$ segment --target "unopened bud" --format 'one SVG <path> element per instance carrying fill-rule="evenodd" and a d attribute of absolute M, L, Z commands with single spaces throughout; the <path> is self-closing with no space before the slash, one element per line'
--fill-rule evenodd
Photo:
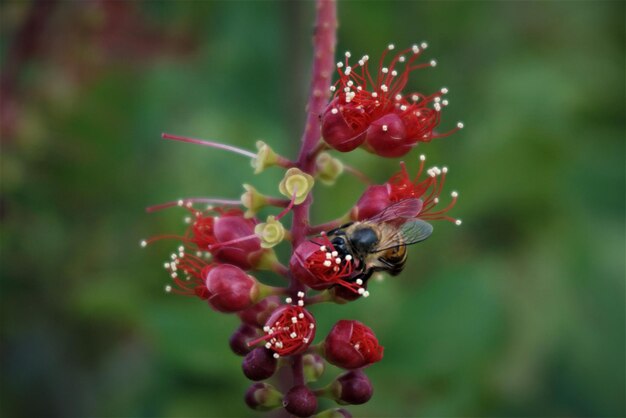
<path fill-rule="evenodd" d="M 256 381 L 264 380 L 272 376 L 276 370 L 277 364 L 277 360 L 271 351 L 263 347 L 256 348 L 246 355 L 242 363 L 242 369 L 245 376 L 251 380 Z"/>
<path fill-rule="evenodd" d="M 282 404 L 282 394 L 273 386 L 267 383 L 255 383 L 247 389 L 244 400 L 251 409 L 259 411 L 268 411 L 280 407 Z"/>
<path fill-rule="evenodd" d="M 231 336 L 229 340 L 229 345 L 232 351 L 236 354 L 241 356 L 245 356 L 251 351 L 251 347 L 249 347 L 248 342 L 259 336 L 258 335 L 257 330 L 253 326 L 246 324 L 241 324 Z"/>
<path fill-rule="evenodd" d="M 322 357 L 316 354 L 305 354 L 302 359 L 303 363 L 304 372 L 305 380 L 308 382 L 313 382 L 318 380 L 324 372 L 326 363 Z"/>
<path fill-rule="evenodd" d="M 314 178 L 310 175 L 297 168 L 289 168 L 286 172 L 282 180 L 279 185 L 279 192 L 290 199 L 295 195 L 295 199 L 294 203 L 297 205 L 301 204 L 307 197 L 314 185 Z"/>
<path fill-rule="evenodd" d="M 356 405 L 365 403 L 370 400 L 373 394 L 373 387 L 367 376 L 361 370 L 356 370 L 345 373 L 339 376 L 332 385 L 332 391 L 336 401 L 343 404 L 351 404 Z"/>
<path fill-rule="evenodd" d="M 288 412 L 297 416 L 298 417 L 309 417 L 314 414 L 317 408 L 317 399 L 314 393 L 306 386 L 300 385 L 294 387 L 287 392 L 283 399 L 283 405 Z"/>
<path fill-rule="evenodd" d="M 338 177 L 343 173 L 344 167 L 343 163 L 339 159 L 332 157 L 328 152 L 323 152 L 318 155 L 316 160 L 317 174 L 317 178 L 324 184 L 329 185 L 333 185 Z"/>

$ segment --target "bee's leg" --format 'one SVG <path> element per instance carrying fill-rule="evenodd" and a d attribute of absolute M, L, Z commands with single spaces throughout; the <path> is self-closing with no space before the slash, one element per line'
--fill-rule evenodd
<path fill-rule="evenodd" d="M 371 277 L 375 270 L 371 269 L 367 269 L 361 272 L 360 272 L 351 279 L 352 282 L 356 282 L 356 280 L 360 279 L 363 281 L 364 285 L 370 277 Z"/>

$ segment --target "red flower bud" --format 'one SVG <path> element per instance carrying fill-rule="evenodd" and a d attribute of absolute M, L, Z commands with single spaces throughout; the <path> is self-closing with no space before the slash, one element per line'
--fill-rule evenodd
<path fill-rule="evenodd" d="M 213 245 L 211 252 L 218 261 L 235 265 L 245 270 L 248 270 L 255 266 L 262 254 L 265 250 L 261 248 L 261 240 L 255 236 L 254 228 L 257 222 L 252 219 L 245 219 L 240 211 L 226 214 L 216 219 L 214 225 L 214 236 L 216 241 Z M 247 237 L 252 237 L 247 239 L 239 240 Z"/>
<path fill-rule="evenodd" d="M 323 236 L 310 241 L 306 241 L 302 243 L 297 247 L 292 256 L 290 262 L 290 270 L 293 276 L 308 286 L 316 290 L 322 290 L 337 285 L 345 287 L 356 294 L 361 286 L 354 282 L 349 281 L 353 275 L 357 261 L 349 255 L 341 258 L 327 237 Z"/>
<path fill-rule="evenodd" d="M 277 365 L 277 361 L 270 350 L 263 347 L 258 347 L 253 350 L 244 357 L 242 364 L 242 369 L 245 376 L 251 380 L 256 381 L 264 380 L 270 377 L 275 373 Z"/>
<path fill-rule="evenodd" d="M 247 355 L 251 350 L 250 345 L 249 347 L 248 342 L 253 340 L 258 336 L 257 329 L 249 325 L 245 324 L 241 324 L 237 329 L 231 336 L 229 340 L 229 345 L 231 349 L 234 353 L 238 355 L 243 356 Z"/>
<path fill-rule="evenodd" d="M 265 324 L 268 318 L 277 307 L 281 304 L 279 296 L 268 296 L 257 303 L 246 309 L 239 312 L 238 313 L 239 318 L 245 323 L 260 328 Z"/>
<path fill-rule="evenodd" d="M 365 403 L 370 400 L 373 394 L 373 387 L 368 377 L 361 370 L 354 370 L 340 375 L 336 380 L 334 386 L 335 398 L 339 403 L 357 405 Z"/>
<path fill-rule="evenodd" d="M 317 409 L 317 399 L 314 393 L 306 385 L 298 385 L 289 390 L 285 395 L 283 399 L 283 405 L 288 412 L 298 417 L 308 417 L 314 414 Z"/>
<path fill-rule="evenodd" d="M 276 309 L 268 319 L 263 329 L 266 335 L 255 340 L 249 343 L 250 345 L 266 340 L 265 347 L 274 351 L 274 357 L 286 356 L 295 354 L 299 354 L 305 351 L 314 339 L 316 326 L 314 317 L 307 311 L 303 307 L 291 305 L 283 305 Z"/>
<path fill-rule="evenodd" d="M 349 152 L 360 146 L 365 140 L 367 124 L 358 124 L 358 118 L 350 116 L 356 109 L 346 106 L 338 107 L 338 99 L 334 99 L 328 106 L 322 117 L 322 135 L 326 143 L 335 149 L 341 152 Z M 359 109 L 356 113 L 362 113 Z M 349 124 L 348 120 L 352 121 Z"/>
<path fill-rule="evenodd" d="M 402 119 L 394 113 L 390 113 L 381 117 L 370 125 L 367 131 L 366 142 L 366 148 L 367 150 L 380 156 L 392 158 L 396 157 L 400 157 L 408 153 L 413 147 L 414 142 L 407 139 L 406 132 Z"/>
<path fill-rule="evenodd" d="M 390 199 L 388 186 L 386 185 L 379 185 L 369 186 L 361 196 L 351 214 L 351 217 L 356 220 L 362 220 L 370 218 L 376 215 L 393 203 Z"/>
<path fill-rule="evenodd" d="M 206 285 L 209 295 L 208 302 L 215 310 L 228 313 L 242 310 L 252 305 L 259 291 L 258 283 L 254 278 L 238 267 L 231 265 L 225 264 L 215 266 L 208 274 L 206 278 Z"/>
<path fill-rule="evenodd" d="M 360 322 L 352 320 L 339 320 L 331 330 L 324 342 L 324 350 L 327 361 L 336 366 L 346 369 L 355 369 L 364 367 L 381 360 L 383 356 L 383 347 L 379 345 L 377 340 L 372 330 Z"/>

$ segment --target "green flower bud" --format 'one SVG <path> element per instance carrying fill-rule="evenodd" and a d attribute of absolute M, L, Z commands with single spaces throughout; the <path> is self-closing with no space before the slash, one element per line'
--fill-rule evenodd
<path fill-rule="evenodd" d="M 338 177 L 342 174 L 344 170 L 344 166 L 342 162 L 338 159 L 333 157 L 327 152 L 323 152 L 318 155 L 316 160 L 317 174 L 317 178 L 324 184 L 329 185 L 333 185 Z"/>
<path fill-rule="evenodd" d="M 316 354 L 305 354 L 302 359 L 303 363 L 304 376 L 307 382 L 313 382 L 318 380 L 325 371 L 325 360 L 320 356 Z"/>
<path fill-rule="evenodd" d="M 248 184 L 244 184 L 243 186 L 245 190 L 241 197 L 242 204 L 247 210 L 244 215 L 244 217 L 249 218 L 254 217 L 259 210 L 264 207 L 268 205 L 267 197 L 259 192 L 252 186 Z"/>

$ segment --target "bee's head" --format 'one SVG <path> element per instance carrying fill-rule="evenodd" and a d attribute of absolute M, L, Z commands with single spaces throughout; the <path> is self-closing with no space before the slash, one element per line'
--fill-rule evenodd
<path fill-rule="evenodd" d="M 350 242 L 353 248 L 358 252 L 362 254 L 366 254 L 370 252 L 378 244 L 379 240 L 378 235 L 374 229 L 370 227 L 364 227 L 356 230 L 350 235 Z"/>

